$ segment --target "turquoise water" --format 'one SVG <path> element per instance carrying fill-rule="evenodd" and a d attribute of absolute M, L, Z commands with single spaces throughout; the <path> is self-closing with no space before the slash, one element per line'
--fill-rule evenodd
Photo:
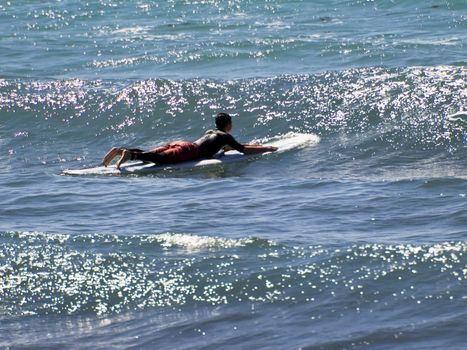
<path fill-rule="evenodd" d="M 467 9 L 466 1 L 159 1 L 108 1 L 0 2 L 0 204 L 0 348 L 17 349 L 109 348 L 164 349 L 347 349 L 352 348 L 391 349 L 464 348 L 466 341 L 467 162 L 466 151 L 467 78 L 465 40 Z M 225 110 L 234 116 L 234 134 L 240 142 L 265 141 L 292 131 L 319 135 L 321 142 L 281 154 L 212 168 L 164 172 L 142 175 L 73 177 L 60 175 L 63 170 L 97 166 L 108 149 L 117 145 L 147 148 L 178 139 L 194 140 L 212 125 L 215 113 Z"/>

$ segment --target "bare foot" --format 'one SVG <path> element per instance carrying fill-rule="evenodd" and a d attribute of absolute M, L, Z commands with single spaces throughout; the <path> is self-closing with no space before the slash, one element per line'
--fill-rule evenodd
<path fill-rule="evenodd" d="M 120 166 L 127 161 L 131 159 L 131 152 L 127 150 L 123 150 L 122 153 L 121 157 L 116 164 L 117 169 L 119 169 L 120 171 Z"/>
<path fill-rule="evenodd" d="M 106 168 L 112 160 L 118 155 L 120 154 L 122 150 L 118 148 L 114 147 L 105 155 L 105 156 L 102 163 Z"/>

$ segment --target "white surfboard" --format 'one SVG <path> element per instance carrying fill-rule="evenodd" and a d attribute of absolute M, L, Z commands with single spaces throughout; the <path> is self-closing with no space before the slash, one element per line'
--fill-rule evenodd
<path fill-rule="evenodd" d="M 267 156 L 270 152 L 257 155 L 245 155 L 236 151 L 228 151 L 219 156 L 214 158 L 191 161 L 168 165 L 157 165 L 153 163 L 144 163 L 140 161 L 124 163 L 121 167 L 119 171 L 114 164 L 107 167 L 101 166 L 82 169 L 67 169 L 62 172 L 63 175 L 73 175 L 77 176 L 84 175 L 112 175 L 139 174 L 155 172 L 166 170 L 187 169 L 220 165 L 243 160 L 253 157 L 258 157 Z M 275 153 L 280 153 L 310 145 L 317 144 L 320 140 L 319 136 L 312 134 L 291 133 L 265 140 L 261 140 L 262 144 L 278 147 L 278 149 Z"/>

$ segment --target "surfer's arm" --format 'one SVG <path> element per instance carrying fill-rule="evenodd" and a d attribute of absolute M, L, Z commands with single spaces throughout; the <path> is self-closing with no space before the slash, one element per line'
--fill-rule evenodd
<path fill-rule="evenodd" d="M 268 152 L 273 152 L 277 151 L 277 147 L 270 146 L 266 146 L 255 144 L 244 144 L 241 151 L 240 150 L 238 151 L 242 153 L 248 155 L 252 154 L 256 154 Z M 234 148 L 228 145 L 223 147 L 224 152 L 235 150 Z"/>
<path fill-rule="evenodd" d="M 247 155 L 254 154 L 256 154 L 268 152 L 274 152 L 278 150 L 278 148 L 273 146 L 268 146 L 253 144 L 247 144 L 243 145 L 244 148 L 243 153 Z"/>
<path fill-rule="evenodd" d="M 228 137 L 228 138 L 225 146 L 223 147 L 225 152 L 226 151 L 233 150 L 234 149 L 242 153 L 247 155 L 254 154 L 269 152 L 273 152 L 277 150 L 277 147 L 269 146 L 265 146 L 257 144 L 242 144 L 238 143 L 230 134 L 226 136 Z"/>

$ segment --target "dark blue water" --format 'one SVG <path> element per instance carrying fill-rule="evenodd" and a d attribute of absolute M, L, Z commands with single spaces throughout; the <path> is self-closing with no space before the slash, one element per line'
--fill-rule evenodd
<path fill-rule="evenodd" d="M 464 349 L 466 342 L 467 161 L 466 142 L 467 71 L 465 65 L 466 2 L 313 1 L 149 2 L 140 1 L 40 2 L 0 2 L 0 296 L 0 348 L 11 349 L 155 349 L 341 349 L 358 348 L 381 349 Z M 97 166 L 111 146 L 148 148 L 177 139 L 194 140 L 213 124 L 213 116 L 221 110 L 234 116 L 234 136 L 241 142 L 262 141 L 291 132 L 318 134 L 321 142 L 280 154 L 211 168 L 165 171 L 139 175 L 74 177 L 61 175 L 63 170 Z"/>

